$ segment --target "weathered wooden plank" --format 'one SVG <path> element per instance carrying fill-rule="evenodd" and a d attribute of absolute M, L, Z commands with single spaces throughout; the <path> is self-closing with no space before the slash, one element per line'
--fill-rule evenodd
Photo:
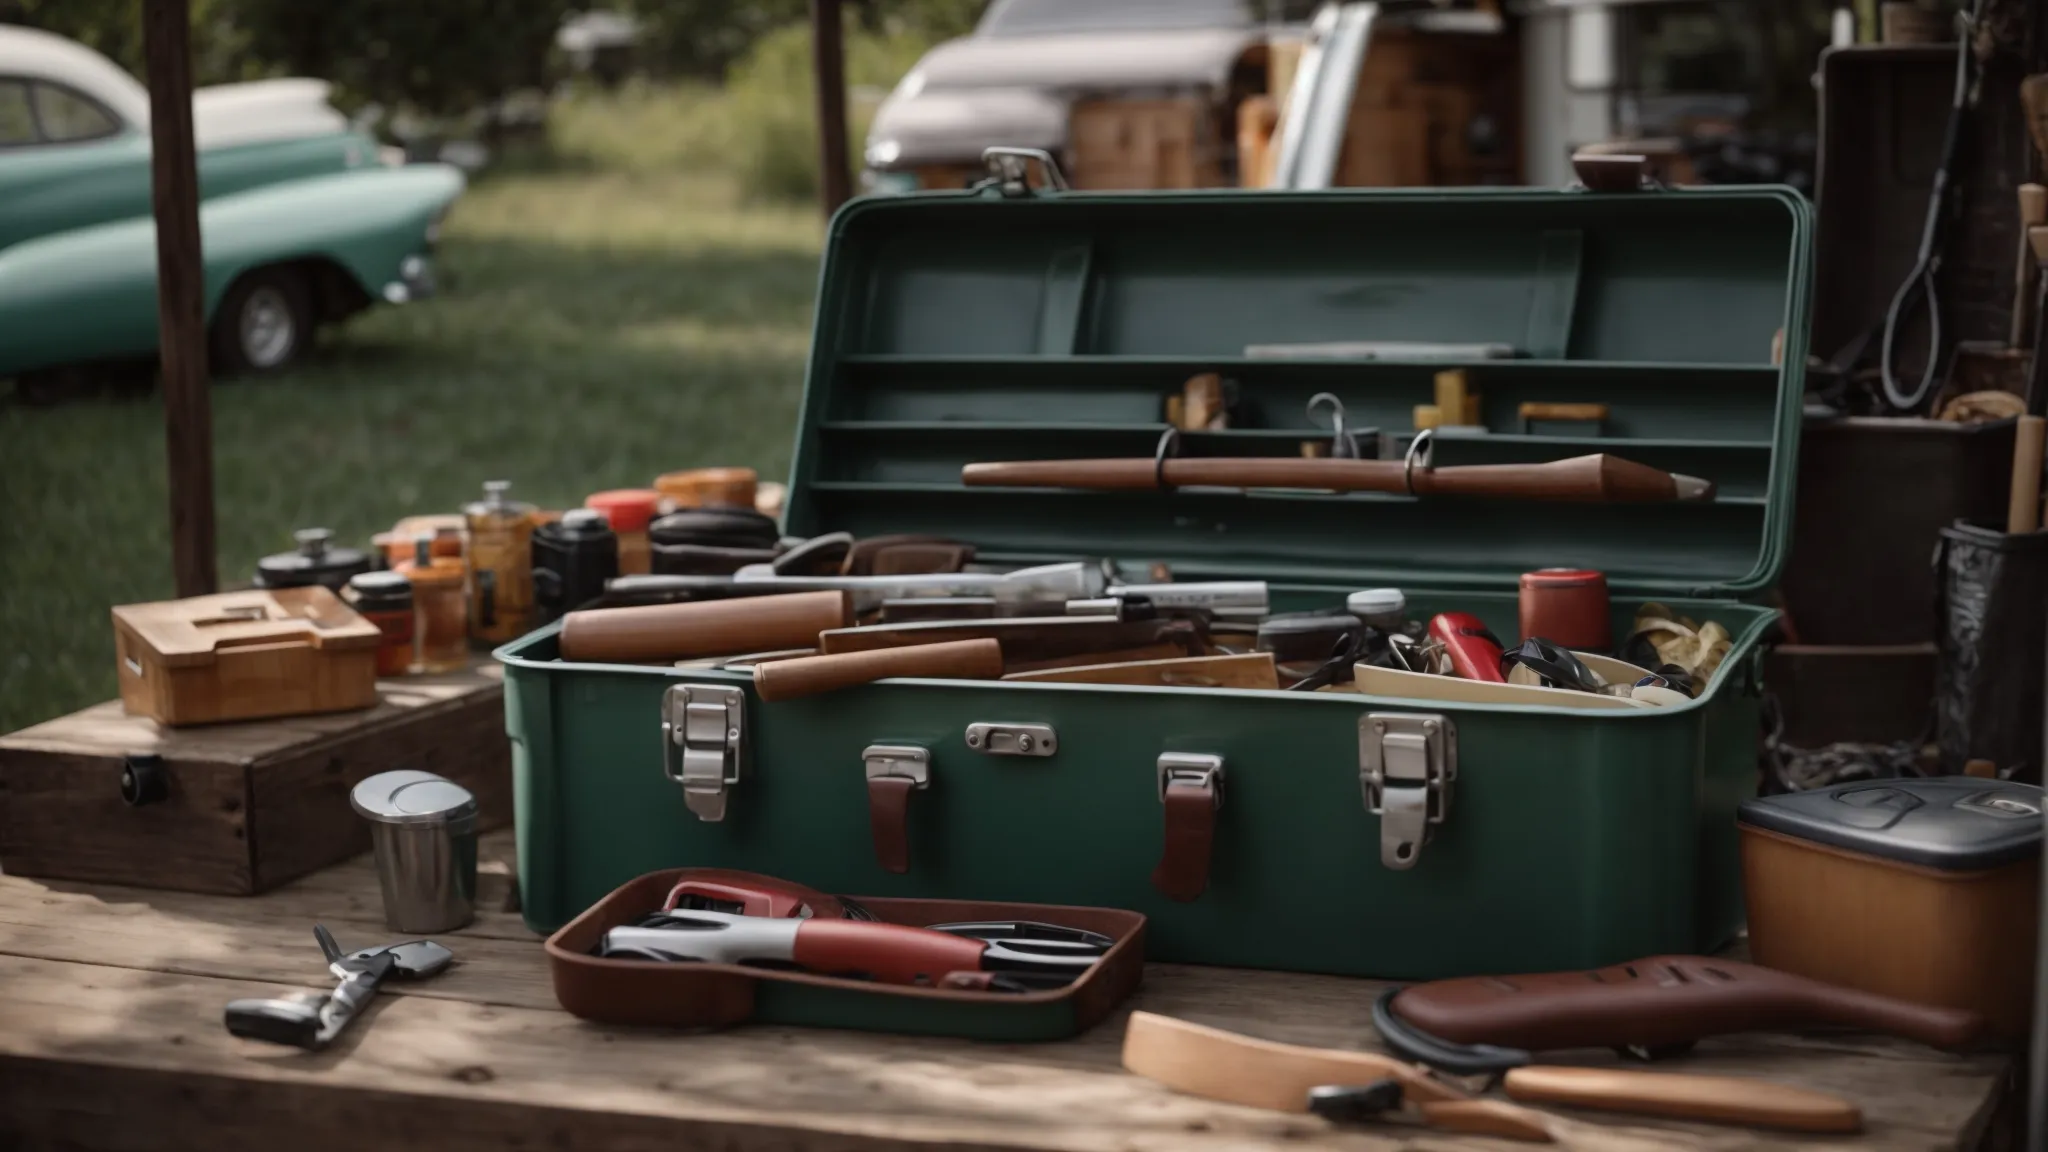
<path fill-rule="evenodd" d="M 1432 1135 L 1409 1140 L 1397 1129 L 1336 1130 L 1314 1118 L 1261 1112 L 1181 1097 L 1117 1069 L 1120 1017 L 1077 1044 L 1014 1046 L 777 1028 L 697 1035 L 590 1027 L 557 1012 L 408 996 L 382 1001 L 336 1049 L 319 1055 L 289 1052 L 233 1039 L 218 1024 L 225 1000 L 285 990 L 269 983 L 153 973 L 5 957 L 0 972 L 17 1025 L 0 1033 L 0 1108 L 31 1147 L 86 1140 L 96 1147 L 155 1147 L 136 1132 L 237 1130 L 256 1123 L 226 1104 L 247 1099 L 274 1139 L 319 1149 L 323 1127 L 362 1137 L 354 1123 L 373 1093 L 386 1119 L 372 1126 L 380 1135 L 458 1148 L 442 1132 L 529 1148 L 535 1132 L 573 1130 L 576 1147 L 632 1146 L 662 1135 L 686 1147 L 793 1150 L 860 1147 L 878 1139 L 968 1148 L 1039 1148 L 1089 1152 L 1313 1146 L 1337 1149 L 1499 1149 L 1502 1144 Z M 1926 1099 L 1954 1097 L 1939 1109 L 1945 1117 L 1987 1085 L 1982 1077 L 1943 1076 L 1924 1061 L 1885 1080 L 1893 1099 L 1865 1097 L 1871 1130 L 1855 1147 L 1895 1152 L 1943 1147 L 1955 1133 L 1926 1126 Z M 1840 1149 L 1845 1141 L 1682 1126 L 1567 1120 L 1562 1147 L 1610 1152 Z M 1143 1006 L 1198 1017 L 1196 1007 L 1229 1002 L 1237 973 L 1185 969 L 1161 971 Z M 1261 1027 L 1232 1015 L 1238 1027 L 1281 1038 L 1329 1040 L 1344 1027 L 1313 1020 L 1314 997 L 1286 1008 L 1290 1023 Z M 1755 1049 L 1708 1058 L 1759 1072 Z M 1783 1079 L 1837 1089 L 1859 1076 L 1838 1075 Z M 207 1147 L 250 1146 L 259 1137 L 248 1133 Z M 240 1084 L 238 1096 L 207 1077 Z M 1276 1007 L 1263 995 L 1235 998 Z"/>

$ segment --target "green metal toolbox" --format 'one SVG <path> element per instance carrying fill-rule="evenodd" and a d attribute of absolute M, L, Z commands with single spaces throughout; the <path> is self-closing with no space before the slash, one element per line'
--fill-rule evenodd
<path fill-rule="evenodd" d="M 1660 710 L 1619 712 L 1441 704 L 1352 694 L 901 679 L 773 705 L 754 697 L 744 673 L 561 662 L 552 627 L 503 647 L 525 918 L 548 932 L 638 873 L 676 866 L 723 866 L 776 874 L 830 891 L 1126 907 L 1150 917 L 1148 955 L 1160 960 L 1415 979 L 1609 964 L 1647 953 L 1713 950 L 1742 922 L 1734 807 L 1755 791 L 1760 642 L 1776 614 L 1749 601 L 1774 583 L 1788 539 L 1810 282 L 1811 207 L 1791 189 L 1088 193 L 1036 190 L 1012 179 L 974 190 L 852 202 L 831 223 L 789 499 L 790 534 L 924 532 L 956 537 L 999 564 L 1110 557 L 1138 577 L 1161 562 L 1180 580 L 1266 579 L 1277 611 L 1339 607 L 1350 589 L 1399 585 L 1416 613 L 1468 610 L 1513 637 L 1519 573 L 1553 565 L 1605 571 L 1619 638 L 1645 600 L 1727 627 L 1735 647 L 1697 700 Z M 1184 437 L 1188 454 L 1293 456 L 1320 437 L 1307 402 L 1324 391 L 1342 400 L 1351 425 L 1405 431 L 1444 367 L 1465 368 L 1488 432 L 1437 438 L 1436 464 L 1536 461 L 1603 451 L 1717 483 L 1711 504 L 1595 505 L 1284 491 L 1096 492 L 961 486 L 967 461 L 1150 455 L 1164 427 L 1163 401 L 1199 372 L 1234 382 L 1239 426 Z M 1162 780 L 1192 765 L 1218 785 L 1208 885 L 1196 899 L 1169 899 L 1151 880 L 1166 837 Z M 909 871 L 884 871 L 871 838 L 867 777 L 903 747 L 922 750 L 924 783 L 909 800 Z M 1512 345 L 1511 359 L 1321 359 L 1249 348 L 1348 340 Z M 1526 401 L 1608 404 L 1600 436 L 1517 429 Z M 721 705 L 725 724 L 687 724 L 688 703 Z"/>

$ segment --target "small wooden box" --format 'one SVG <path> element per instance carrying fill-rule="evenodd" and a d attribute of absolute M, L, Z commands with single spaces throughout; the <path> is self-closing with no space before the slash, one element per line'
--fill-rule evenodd
<path fill-rule="evenodd" d="M 375 656 L 381 632 L 325 587 L 263 589 L 112 608 L 121 699 L 128 711 L 174 726 L 361 709 L 376 703 Z"/>
<path fill-rule="evenodd" d="M 256 894 L 369 850 L 370 826 L 350 807 L 349 790 L 367 776 L 391 769 L 420 769 L 450 778 L 477 796 L 481 829 L 509 826 L 514 808 L 500 669 L 489 664 L 477 670 L 380 680 L 381 700 L 370 710 L 191 728 L 168 729 L 111 701 L 0 738 L 0 871 L 14 875 L 230 895 Z M 145 778 L 124 796 L 124 776 L 135 773 Z M 361 912 L 373 921 L 379 914 L 373 905 Z"/>

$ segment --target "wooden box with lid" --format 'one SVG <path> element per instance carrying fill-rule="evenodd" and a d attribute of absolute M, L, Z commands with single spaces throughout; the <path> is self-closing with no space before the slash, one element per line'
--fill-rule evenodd
<path fill-rule="evenodd" d="M 366 708 L 376 702 L 375 671 L 380 632 L 327 588 L 318 586 L 266 589 L 112 608 L 121 698 L 127 710 L 173 726 Z"/>

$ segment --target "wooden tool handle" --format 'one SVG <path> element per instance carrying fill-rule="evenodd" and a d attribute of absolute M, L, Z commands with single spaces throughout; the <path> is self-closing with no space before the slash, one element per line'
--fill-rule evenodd
<path fill-rule="evenodd" d="M 1490 1100 L 1452 1100 L 1423 1103 L 1419 1108 L 1429 1126 L 1449 1131 L 1494 1136 L 1531 1142 L 1549 1143 L 1554 1141 L 1550 1125 L 1543 1114 L 1500 1101 Z"/>
<path fill-rule="evenodd" d="M 1677 484 L 1671 474 L 1617 457 L 1597 454 L 1538 464 L 1469 466 L 1415 471 L 1414 486 L 1419 495 L 1508 496 L 1519 499 L 1584 502 L 1656 502 L 1678 500 Z"/>
<path fill-rule="evenodd" d="M 1767 1082 L 1741 1078 L 1571 1067 L 1522 1067 L 1507 1072 L 1504 1087 L 1508 1096 L 1518 1101 L 1560 1104 L 1591 1109 L 1813 1132 L 1850 1133 L 1861 1131 L 1861 1110 L 1849 1101 L 1829 1094 Z"/>
<path fill-rule="evenodd" d="M 2022 415 L 2017 422 L 2010 490 L 2007 532 L 2015 534 L 2037 531 L 2041 520 L 2041 502 L 2044 443 L 2048 443 L 2048 419 L 2031 415 Z"/>
<path fill-rule="evenodd" d="M 794 658 L 754 666 L 753 673 L 755 690 L 763 701 L 775 702 L 828 692 L 892 677 L 998 679 L 1003 673 L 1001 644 L 993 639 L 976 639 L 909 647 Z"/>
<path fill-rule="evenodd" d="M 659 661 L 814 646 L 821 631 L 847 626 L 852 621 L 851 600 L 844 591 L 819 591 L 662 605 L 577 611 L 566 614 L 559 637 L 560 653 L 565 660 L 626 662 Z"/>
<path fill-rule="evenodd" d="M 1323 458 L 1176 458 L 1159 465 L 1145 458 L 973 463 L 963 466 L 962 483 L 969 486 L 1055 487 L 1094 490 L 1156 490 L 1161 475 L 1169 486 L 1263 487 L 1312 490 L 1406 492 L 1411 481 L 1417 495 L 1441 494 L 1539 500 L 1602 502 L 1647 502 L 1712 498 L 1711 484 L 1682 494 L 1674 475 L 1617 457 L 1597 454 L 1546 463 L 1413 469 L 1412 476 L 1403 461 Z"/>
<path fill-rule="evenodd" d="M 1538 420 L 1584 422 L 1603 422 L 1609 417 L 1609 405 L 1601 403 L 1565 403 L 1525 402 L 1519 406 L 1518 415 L 1524 421 Z"/>

